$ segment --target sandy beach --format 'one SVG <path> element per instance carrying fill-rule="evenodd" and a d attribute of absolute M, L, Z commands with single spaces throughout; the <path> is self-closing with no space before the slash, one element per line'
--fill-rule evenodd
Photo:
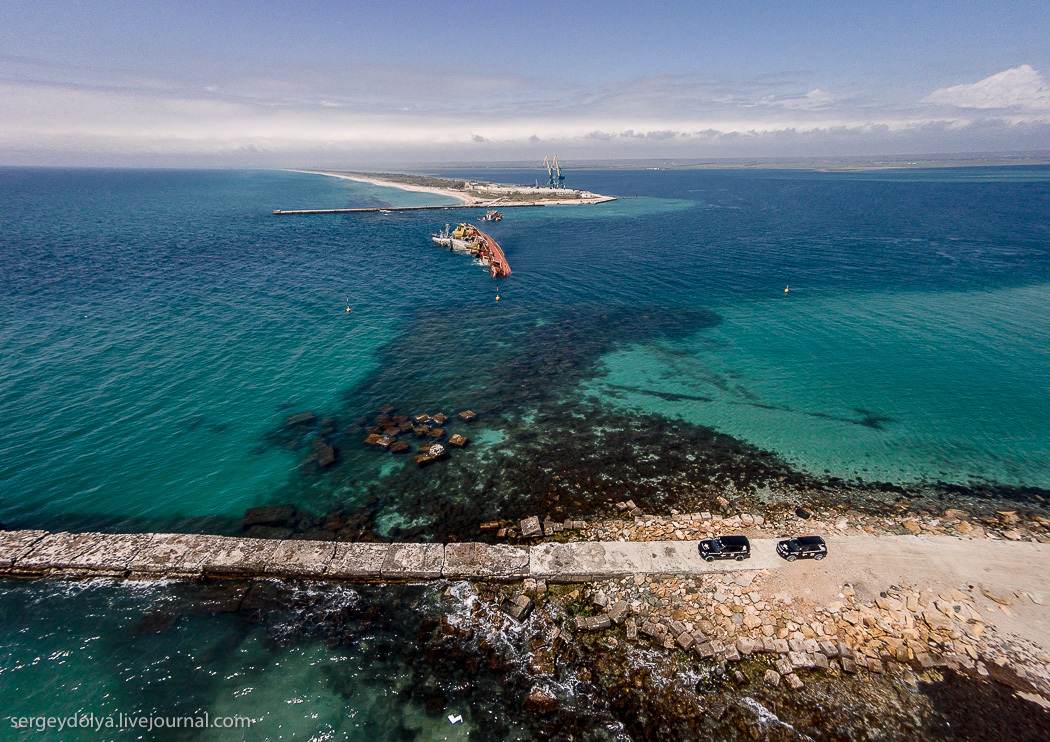
<path fill-rule="evenodd" d="M 553 197 L 524 202 L 511 200 L 502 195 L 491 198 L 476 198 L 466 195 L 458 190 L 404 183 L 367 175 L 328 171 L 302 170 L 288 170 L 292 172 L 321 175 L 410 191 L 430 193 L 447 196 L 459 200 L 465 205 L 475 205 L 481 207 L 499 207 L 569 205 L 594 204 L 615 201 L 615 197 L 596 194 L 588 194 L 578 198 L 561 198 Z M 527 191 L 522 187 L 521 192 Z"/>
<path fill-rule="evenodd" d="M 406 184 L 370 177 L 325 171 L 301 170 L 289 170 L 293 172 L 323 175 L 343 179 L 367 183 L 379 186 L 395 188 L 402 190 L 437 194 L 454 198 L 466 204 L 482 204 L 487 203 L 472 198 L 454 190 Z"/>

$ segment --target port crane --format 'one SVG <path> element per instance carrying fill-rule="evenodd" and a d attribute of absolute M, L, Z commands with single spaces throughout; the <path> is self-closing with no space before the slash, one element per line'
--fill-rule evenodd
<path fill-rule="evenodd" d="M 560 164 L 556 153 L 552 158 L 545 156 L 543 166 L 547 169 L 549 178 L 547 186 L 553 188 L 564 188 L 564 182 L 565 178 L 560 169 Z"/>

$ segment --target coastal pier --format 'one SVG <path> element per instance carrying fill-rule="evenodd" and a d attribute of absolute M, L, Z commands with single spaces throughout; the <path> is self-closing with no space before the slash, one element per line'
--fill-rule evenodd
<path fill-rule="evenodd" d="M 705 563 L 699 556 L 694 542 L 581 542 L 522 545 L 473 543 L 381 543 L 264 539 L 192 534 L 121 534 L 26 531 L 0 532 L 0 577 L 77 579 L 100 577 L 135 579 L 276 578 L 356 582 L 394 582 L 447 579 L 472 579 L 506 581 L 539 578 L 554 582 L 582 582 L 634 574 L 699 574 L 777 567 L 773 541 L 755 543 L 756 556 L 747 562 Z"/>
<path fill-rule="evenodd" d="M 492 204 L 459 204 L 431 206 L 419 206 L 348 208 L 288 210 L 274 209 L 273 215 L 301 215 L 324 214 L 357 213 L 401 212 L 422 211 L 456 210 L 465 209 L 489 209 Z M 500 208 L 523 207 L 537 207 L 549 205 L 541 203 L 520 202 L 514 203 L 497 204 Z"/>
<path fill-rule="evenodd" d="M 51 532 L 40 530 L 0 531 L 0 577 L 71 579 L 99 577 L 134 579 L 278 578 L 354 582 L 393 582 L 458 579 L 516 581 L 531 578 L 556 583 L 579 583 L 635 575 L 690 576 L 756 570 L 803 570 L 803 564 L 790 565 L 775 554 L 776 539 L 752 539 L 752 558 L 743 561 L 705 562 L 698 554 L 695 541 L 601 541 L 545 542 L 534 544 L 344 542 L 249 538 L 194 534 L 153 533 L 123 534 Z M 930 577 L 940 575 L 952 581 L 1015 581 L 1018 571 L 1034 577 L 1042 590 L 1050 587 L 1050 578 L 1039 577 L 1050 560 L 1050 544 L 1005 541 L 984 541 L 977 555 L 968 541 L 946 536 L 847 536 L 833 541 L 828 559 L 821 563 L 820 574 L 837 580 L 850 578 L 838 565 L 864 563 L 868 572 L 881 572 L 890 580 L 906 580 L 928 572 Z"/>

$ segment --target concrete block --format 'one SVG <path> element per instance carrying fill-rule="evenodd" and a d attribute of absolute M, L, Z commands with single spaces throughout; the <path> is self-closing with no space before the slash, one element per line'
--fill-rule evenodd
<path fill-rule="evenodd" d="M 163 534 L 154 534 L 148 545 L 144 546 L 129 562 L 127 566 L 132 578 L 196 577 L 201 575 L 201 563 L 217 537 L 194 534 Z"/>
<path fill-rule="evenodd" d="M 144 549 L 148 549 L 153 534 L 104 534 L 102 540 L 70 560 L 69 565 L 64 571 L 79 576 L 122 576 L 127 572 L 129 563 Z"/>
<path fill-rule="evenodd" d="M 286 576 L 319 578 L 325 576 L 327 568 L 335 553 L 335 543 L 318 541 L 296 541 L 280 541 L 267 566 L 266 573 L 278 576 Z"/>
<path fill-rule="evenodd" d="M 274 553 L 281 542 L 274 540 L 219 537 L 211 537 L 210 547 L 200 564 L 205 576 L 224 577 L 238 577 L 255 576 L 265 574 Z"/>
<path fill-rule="evenodd" d="M 20 531 L 0 531 L 0 572 L 8 569 L 20 558 L 29 553 L 34 545 L 49 533 L 43 530 L 22 530 Z"/>
<path fill-rule="evenodd" d="M 441 576 L 444 558 L 444 545 L 439 543 L 400 543 L 392 546 L 382 567 L 382 576 L 386 579 L 419 579 L 436 578 Z"/>
<path fill-rule="evenodd" d="M 626 601 L 620 601 L 614 602 L 608 611 L 608 616 L 613 623 L 618 625 L 623 622 L 628 612 L 629 607 Z"/>
<path fill-rule="evenodd" d="M 529 547 L 505 545 L 490 545 L 481 543 L 465 542 L 445 544 L 442 576 L 452 579 L 465 578 L 493 578 L 516 579 L 529 575 Z"/>
<path fill-rule="evenodd" d="M 536 537 L 542 535 L 542 529 L 539 517 L 537 516 L 531 516 L 522 520 L 519 525 L 523 536 L 527 538 Z"/>
<path fill-rule="evenodd" d="M 346 543 L 341 542 L 335 544 L 335 551 L 326 568 L 326 577 L 337 579 L 354 580 L 375 580 L 381 578 L 383 565 L 394 545 L 385 543 L 356 542 Z"/>
<path fill-rule="evenodd" d="M 29 552 L 17 560 L 9 570 L 11 574 L 26 576 L 48 573 L 53 570 L 60 571 L 66 569 L 73 559 L 103 541 L 104 535 L 96 533 L 76 533 L 60 532 L 47 535 L 35 542 Z"/>

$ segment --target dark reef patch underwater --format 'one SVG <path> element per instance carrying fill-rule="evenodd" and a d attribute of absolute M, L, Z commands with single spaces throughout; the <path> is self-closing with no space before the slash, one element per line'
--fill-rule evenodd
<path fill-rule="evenodd" d="M 268 443 L 303 455 L 299 486 L 309 495 L 289 497 L 290 501 L 317 500 L 317 491 L 329 492 L 329 503 L 284 524 L 303 535 L 326 525 L 348 539 L 485 540 L 494 534 L 478 530 L 481 523 L 500 520 L 513 522 L 537 512 L 558 519 L 615 515 L 614 504 L 629 499 L 650 514 L 721 509 L 717 498 L 728 495 L 737 507 L 756 508 L 809 502 L 883 511 L 902 498 L 918 507 L 967 506 L 988 512 L 1004 505 L 1046 508 L 1050 492 L 1043 488 L 982 484 L 872 482 L 806 474 L 774 454 L 707 427 L 671 417 L 614 409 L 579 391 L 580 384 L 594 375 L 601 358 L 623 344 L 673 341 L 718 325 L 719 316 L 709 311 L 649 307 L 573 313 L 521 332 L 516 343 L 489 347 L 486 354 L 470 351 L 470 375 L 456 377 L 433 353 L 433 347 L 448 347 L 463 328 L 425 313 L 415 317 L 411 328 L 380 350 L 378 367 L 356 387 L 343 393 L 343 407 L 294 416 L 267 435 Z M 386 450 L 364 445 L 379 407 L 395 407 L 404 415 L 447 413 L 447 429 L 485 440 L 486 432 L 496 432 L 495 443 L 479 443 L 426 470 L 398 460 L 392 471 L 373 472 L 377 462 L 393 460 Z M 833 419 L 878 430 L 892 419 L 858 408 L 853 417 Z M 318 445 L 329 446 L 339 454 L 331 466 L 317 465 Z M 439 372 L 416 380 L 402 377 L 405 371 L 430 366 Z M 479 414 L 470 424 L 456 420 L 456 403 Z M 494 310 L 473 318 L 481 327 L 498 319 Z M 409 428 L 400 437 L 416 443 Z M 678 402 L 681 394 L 664 396 Z M 832 419 L 827 413 L 806 413 Z"/>

